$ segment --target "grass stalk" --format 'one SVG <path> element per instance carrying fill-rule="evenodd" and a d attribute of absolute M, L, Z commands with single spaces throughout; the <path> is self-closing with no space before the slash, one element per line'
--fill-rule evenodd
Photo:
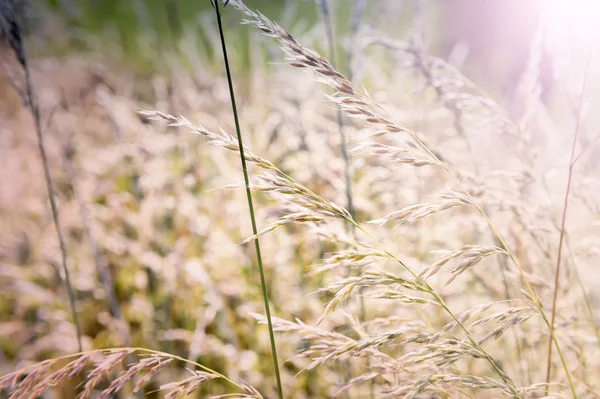
<path fill-rule="evenodd" d="M 466 334 L 470 343 L 492 367 L 502 380 L 506 390 L 514 398 L 521 398 L 519 392 L 511 378 L 502 369 L 498 362 L 491 357 L 475 339 L 471 333 L 446 304 L 442 297 L 425 281 L 399 258 L 388 250 L 374 237 L 357 222 L 351 216 L 347 210 L 328 201 L 301 184 L 267 160 L 249 152 L 248 158 L 252 162 L 256 163 L 259 167 L 267 169 L 281 179 L 277 182 L 287 190 L 293 190 L 312 200 L 317 208 L 322 207 L 329 214 L 355 226 L 356 230 L 363 233 L 376 244 L 380 251 L 388 258 L 398 263 L 414 278 L 414 282 L 432 297 L 452 319 Z M 145 115 L 150 116 L 154 119 L 163 119 L 171 122 L 171 126 L 184 126 L 199 134 L 217 138 L 218 136 L 200 126 L 193 125 L 183 117 L 179 118 L 156 111 L 142 111 Z M 232 148 L 232 144 L 223 143 L 222 147 L 239 153 L 239 146 Z M 255 240 L 259 235 L 250 238 Z"/>
<path fill-rule="evenodd" d="M 354 83 L 355 75 L 355 70 L 353 65 L 355 56 L 355 48 L 354 44 L 356 40 L 359 29 L 361 25 L 361 19 L 366 7 L 366 0 L 353 0 L 353 9 L 350 32 L 350 43 L 348 47 L 347 55 L 348 59 L 348 78 L 350 82 Z"/>
<path fill-rule="evenodd" d="M 336 116 L 341 145 L 341 152 L 344 163 L 344 173 L 347 209 L 354 219 L 355 215 L 355 211 L 353 201 L 350 165 L 350 157 L 347 144 L 347 136 L 345 131 L 345 127 L 342 110 L 338 107 L 336 107 Z M 326 33 L 330 61 L 334 69 L 336 66 L 336 58 L 334 37 L 330 11 L 327 0 L 319 0 Z M 354 227 L 352 227 L 353 231 L 354 234 Z"/>
<path fill-rule="evenodd" d="M 554 328 L 556 316 L 556 308 L 560 283 L 560 276 L 563 244 L 565 236 L 565 230 L 570 191 L 571 190 L 573 170 L 576 162 L 579 157 L 576 157 L 576 148 L 579 134 L 585 90 L 590 67 L 592 50 L 590 49 L 587 60 L 579 100 L 579 105 L 569 164 L 568 172 L 567 185 L 565 193 L 560 231 L 559 243 L 555 271 L 555 277 L 551 318 L 551 326 Z M 550 339 L 548 347 L 547 369 L 546 376 L 546 384 L 550 382 L 552 370 L 552 342 Z M 546 395 L 548 395 L 551 386 L 547 384 Z"/>
<path fill-rule="evenodd" d="M 298 60 L 291 57 L 287 60 L 295 66 L 312 68 L 316 73 L 328 78 L 325 83 L 337 89 L 342 93 L 358 97 L 363 104 L 367 104 L 382 111 L 382 113 L 370 111 L 368 121 L 385 124 L 397 131 L 405 131 L 413 137 L 416 143 L 420 146 L 463 187 L 471 201 L 475 202 L 472 197 L 456 177 L 424 143 L 412 132 L 388 118 L 387 113 L 379 106 L 374 104 L 369 97 L 360 95 L 346 77 L 335 70 L 328 61 L 319 56 L 316 52 L 306 49 L 301 45 L 288 33 L 279 26 L 262 15 L 252 11 L 239 0 L 232 4 L 251 18 L 244 22 L 255 25 L 267 35 L 278 39 L 283 45 L 283 50 L 290 54 L 298 54 Z M 460 322 L 433 288 L 415 273 L 397 257 L 383 248 L 379 242 L 358 224 L 346 211 L 343 218 L 364 233 L 379 245 L 391 259 L 395 260 L 413 276 L 418 283 L 422 285 L 462 329 L 467 335 L 473 347 L 480 351 L 488 362 L 504 382 L 514 398 L 520 397 L 514 383 L 498 364 L 476 341 L 464 325 Z M 507 248 L 502 238 L 481 208 L 474 204 L 486 219 L 503 244 Z M 523 271 L 519 266 L 523 278 L 533 293 L 532 297 L 537 298 Z M 304 190 L 311 195 L 318 196 L 305 187 Z M 516 258 L 509 252 L 512 260 L 517 263 Z M 282 172 L 278 171 L 281 175 L 293 180 Z M 336 101 L 337 97 L 329 97 Z M 538 299 L 539 306 L 541 309 L 541 304 Z"/>
<path fill-rule="evenodd" d="M 547 315 L 543 308 L 543 304 L 527 278 L 524 270 L 504 239 L 494 224 L 488 216 L 486 211 L 476 202 L 473 196 L 457 176 L 436 152 L 432 150 L 413 132 L 403 126 L 401 130 L 406 132 L 440 167 L 442 167 L 449 176 L 459 187 L 479 213 L 484 219 L 502 248 L 506 251 L 510 259 L 517 269 L 530 297 L 548 328 L 551 339 L 557 350 L 571 389 L 574 399 L 578 398 L 574 384 L 564 356 L 562 350 L 554 332 L 553 326 L 548 319 Z M 380 106 L 376 106 L 385 114 L 385 118 L 387 118 L 387 113 Z"/>
<path fill-rule="evenodd" d="M 347 209 L 351 216 L 355 219 L 355 211 L 353 202 L 351 173 L 350 168 L 350 157 L 347 142 L 347 136 L 345 131 L 344 118 L 342 111 L 339 106 L 336 106 L 336 117 L 341 146 L 340 150 L 344 164 L 344 171 L 345 189 Z M 328 0 L 318 0 L 320 7 L 325 29 L 330 62 L 334 68 L 337 67 L 335 45 L 331 15 L 329 7 Z M 364 296 L 362 294 L 365 288 L 361 286 L 359 300 L 360 311 L 359 318 L 361 322 L 365 321 L 367 316 L 366 313 Z M 356 238 L 356 229 L 354 225 L 350 224 L 350 229 L 354 238 Z M 350 373 L 350 367 L 346 372 Z"/>
<path fill-rule="evenodd" d="M 409 267 L 400 259 L 392 253 L 385 249 L 381 243 L 361 226 L 357 224 L 354 220 L 349 219 L 348 221 L 353 224 L 362 232 L 384 250 L 389 257 L 398 263 L 421 285 L 425 288 L 434 299 L 463 331 L 474 348 L 480 351 L 488 362 L 510 390 L 514 398 L 520 398 L 517 390 L 513 382 L 507 374 L 502 369 L 498 362 L 491 357 L 474 338 L 465 326 L 454 314 L 447 305 L 441 296 L 424 280 Z"/>
<path fill-rule="evenodd" d="M 8 40 L 23 69 L 25 77 L 25 85 L 24 102 L 28 107 L 33 119 L 36 133 L 39 152 L 43 167 L 46 186 L 54 223 L 58 238 L 65 284 L 73 321 L 76 330 L 77 342 L 80 353 L 83 349 L 82 344 L 82 335 L 78 316 L 76 308 L 74 290 L 71 282 L 67 258 L 67 253 L 66 244 L 61 227 L 55 191 L 50 171 L 44 138 L 39 107 L 35 98 L 33 84 L 23 39 L 23 34 L 20 22 L 15 11 L 10 9 L 1 12 L 9 12 L 4 17 L 9 23 L 11 28 L 8 34 Z"/>
<path fill-rule="evenodd" d="M 194 361 L 170 353 L 139 347 L 116 347 L 112 348 L 98 349 L 95 350 L 83 351 L 58 357 L 52 359 L 53 362 L 57 362 L 62 360 L 66 360 L 86 355 L 103 354 L 108 354 L 120 351 L 127 351 L 131 354 L 136 353 L 143 355 L 157 355 L 182 362 L 193 366 L 204 371 L 215 375 L 234 386 L 243 391 L 247 391 L 247 388 L 224 375 L 208 367 Z M 26 371 L 30 366 L 26 366 L 11 373 L 11 375 L 20 375 Z"/>
<path fill-rule="evenodd" d="M 215 10 L 219 31 L 227 77 L 230 94 L 231 104 L 235 123 L 237 138 L 239 143 L 240 155 L 250 216 L 254 236 L 258 234 L 257 224 L 255 218 L 254 209 L 249 180 L 244 149 L 236 103 L 226 45 L 222 22 L 221 13 L 227 3 L 220 4 L 221 0 L 211 1 Z M 259 242 L 258 238 L 254 240 L 263 298 L 270 340 L 273 364 L 276 378 L 278 395 L 279 399 L 283 399 L 283 392 L 280 374 L 274 333 L 271 315 L 267 288 Z"/>
<path fill-rule="evenodd" d="M 509 257 L 518 270 L 529 295 L 549 330 L 549 333 L 558 353 L 566 375 L 574 398 L 578 398 L 574 384 L 564 356 L 562 350 L 554 332 L 554 328 L 548 319 L 547 315 L 543 308 L 543 304 L 527 278 L 524 270 L 504 239 L 484 210 L 477 204 L 471 194 L 462 183 L 447 166 L 436 158 L 440 164 L 460 187 L 467 196 L 473 205 L 482 216 L 500 243 L 502 248 L 506 251 Z M 436 157 L 431 151 L 432 156 Z"/>

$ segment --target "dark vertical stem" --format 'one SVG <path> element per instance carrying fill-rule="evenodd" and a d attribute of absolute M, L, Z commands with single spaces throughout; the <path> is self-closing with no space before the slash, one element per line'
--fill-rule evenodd
<path fill-rule="evenodd" d="M 40 112 L 34 96 L 32 83 L 24 45 L 22 35 L 21 27 L 15 14 L 10 14 L 11 9 L 6 10 L 2 9 L 3 18 L 7 20 L 10 26 L 8 37 L 10 44 L 14 51 L 24 71 L 25 77 L 25 101 L 32 115 L 34 122 L 40 156 L 42 161 L 49 200 L 51 207 L 54 224 L 56 229 L 59 242 L 66 289 L 72 314 L 73 322 L 75 326 L 79 351 L 83 351 L 82 344 L 82 336 L 78 316 L 76 309 L 74 291 L 70 280 L 70 276 L 67 261 L 67 251 L 65 242 L 60 223 L 59 214 L 55 198 L 56 198 L 48 161 L 41 124 Z M 4 28 L 0 33 L 5 34 Z"/>
<path fill-rule="evenodd" d="M 232 108 L 235 124 L 237 137 L 239 144 L 241 162 L 246 189 L 247 200 L 249 209 L 253 233 L 256 237 L 258 231 L 255 218 L 254 209 L 244 150 L 236 103 L 231 74 L 221 17 L 221 0 L 216 0 L 213 4 L 216 14 L 221 42 L 228 83 Z M 273 364 L 277 382 L 278 399 L 283 399 L 283 393 L 276 348 L 275 338 L 273 329 L 267 287 L 258 237 L 254 240 L 261 283 L 262 292 L 268 327 L 271 347 Z"/>
<path fill-rule="evenodd" d="M 54 222 L 57 233 L 60 248 L 62 265 L 65 278 L 65 283 L 73 320 L 76 330 L 79 352 L 83 351 L 82 342 L 82 336 L 77 312 L 76 308 L 74 291 L 71 283 L 69 270 L 67 262 L 67 250 L 59 218 L 58 208 L 56 204 L 54 187 L 50 173 L 41 124 L 39 110 L 34 98 L 28 65 L 26 63 L 24 67 L 25 71 L 26 90 L 29 106 L 33 116 L 40 154 L 42 160 L 46 184 Z"/>

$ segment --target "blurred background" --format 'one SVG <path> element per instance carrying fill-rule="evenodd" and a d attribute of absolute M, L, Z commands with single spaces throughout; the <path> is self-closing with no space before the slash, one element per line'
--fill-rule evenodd
<path fill-rule="evenodd" d="M 236 156 L 208 146 L 197 135 L 151 123 L 136 111 L 153 109 L 184 116 L 211 129 L 234 131 L 215 17 L 209 0 L 31 0 L 18 2 L 35 93 L 39 103 L 69 256 L 85 349 L 133 345 L 164 351 L 201 362 L 235 379 L 247 381 L 269 397 L 275 397 L 267 332 L 248 313 L 263 312 L 252 247 L 237 244 L 251 233 L 243 191 L 221 187 L 242 182 Z M 600 307 L 598 262 L 600 145 L 593 146 L 598 135 L 599 56 L 597 51 L 600 4 L 594 1 L 528 0 L 328 0 L 329 16 L 323 14 L 321 0 L 247 0 L 245 4 L 274 20 L 306 46 L 331 57 L 324 21 L 331 18 L 336 68 L 367 89 L 398 120 L 427 137 L 456 166 L 472 172 L 475 186 L 492 192 L 491 208 L 532 272 L 552 282 L 552 264 L 541 249 L 531 250 L 529 231 L 542 232 L 552 254 L 558 239 L 558 224 L 585 68 L 589 67 L 578 148 L 585 149 L 575 186 L 575 201 L 570 218 L 574 257 L 584 269 L 584 292 Z M 23 74 L 6 39 L 0 42 L 0 235 L 0 371 L 2 375 L 30 363 L 78 351 L 62 275 L 59 249 L 50 211 L 31 117 L 18 92 L 23 89 Z M 229 5 L 223 17 L 244 132 L 249 146 L 328 199 L 345 206 L 342 159 L 334 106 L 325 100 L 329 90 L 287 64 L 276 42 L 243 23 L 244 15 Z M 348 232 L 333 222 L 327 231 L 291 225 L 266 237 L 263 243 L 275 315 L 314 324 L 332 293 L 317 291 L 334 277 L 308 273 L 308 268 L 344 244 L 331 236 Z M 351 163 L 357 219 L 364 222 L 430 197 L 448 185 L 437 171 L 395 168 L 358 153 Z M 482 226 L 470 216 L 461 214 L 418 225 L 415 231 L 402 227 L 376 233 L 419 265 L 432 262 L 431 250 L 459 247 L 480 238 Z M 363 363 L 336 363 L 325 369 L 301 371 L 308 364 L 298 353 L 308 341 L 279 336 L 287 397 L 304 398 L 328 397 L 353 376 L 360 375 Z M 487 295 L 481 287 L 503 285 L 483 269 L 447 293 L 460 307 Z M 262 194 L 258 196 L 260 225 L 265 226 L 281 213 L 281 203 Z M 348 119 L 349 145 L 352 149 L 374 132 Z M 146 393 L 156 396 L 159 383 L 187 377 L 183 364 L 166 371 Z M 371 320 L 396 314 L 393 305 L 367 302 Z M 197 397 L 231 392 L 218 380 L 198 390 Z M 326 327 L 353 336 L 351 323 L 340 315 Z M 77 377 L 69 385 L 48 394 L 52 398 L 76 397 Z M 537 207 L 510 214 L 508 194 L 519 191 L 518 203 Z M 355 388 L 350 397 L 368 397 L 369 388 Z M 469 96 L 462 109 L 458 105 L 456 93 Z M 347 304 L 350 313 L 357 314 L 358 301 Z M 452 93 L 437 90 L 448 80 Z M 512 220 L 531 217 L 521 225 Z M 459 107 L 465 119 L 456 119 Z"/>

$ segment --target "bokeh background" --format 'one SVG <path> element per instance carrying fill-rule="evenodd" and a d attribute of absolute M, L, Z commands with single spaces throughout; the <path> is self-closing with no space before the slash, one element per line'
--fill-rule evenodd
<path fill-rule="evenodd" d="M 27 52 L 45 133 L 86 350 L 122 346 L 146 347 L 186 357 L 258 388 L 266 398 L 275 397 L 268 335 L 250 314 L 264 312 L 252 246 L 238 244 L 251 232 L 237 156 L 211 147 L 195 134 L 150 122 L 136 111 L 149 108 L 184 116 L 211 129 L 234 131 L 215 18 L 209 0 L 32 0 L 21 2 Z M 581 397 L 596 397 L 600 372 L 598 349 L 583 350 L 594 335 L 581 298 L 597 312 L 600 305 L 598 262 L 600 251 L 600 146 L 596 141 L 600 115 L 594 111 L 599 104 L 598 8 L 593 1 L 495 0 L 329 0 L 336 67 L 362 85 L 399 121 L 422 134 L 481 191 L 483 200 L 549 303 L 571 144 L 579 110 L 582 81 L 590 59 L 581 117 L 578 150 L 584 152 L 576 171 L 568 226 L 570 239 L 559 321 L 582 329 L 568 336 L 576 354 L 569 358 L 588 389 Z M 0 43 L 0 194 L 0 374 L 4 374 L 32 363 L 78 351 L 61 270 L 60 254 L 47 198 L 31 115 L 19 95 L 23 76 L 6 40 Z M 223 16 L 246 144 L 324 197 L 345 206 L 344 170 L 334 106 L 324 96 L 332 93 L 309 75 L 287 65 L 277 43 L 241 21 L 246 17 L 229 5 Z M 262 239 L 274 313 L 280 318 L 315 324 L 334 293 L 319 289 L 353 271 L 343 270 L 313 274 L 310 267 L 345 245 L 339 236 L 351 233 L 339 222 L 324 226 L 287 225 Z M 416 202 L 428 201 L 452 185 L 435 170 L 407 167 L 358 150 L 351 161 L 357 221 L 366 222 Z M 376 236 L 421 267 L 435 260 L 433 251 L 493 240 L 475 214 L 459 211 L 438 215 L 412 226 L 369 227 Z M 343 359 L 309 371 L 301 352 L 311 345 L 310 338 L 278 334 L 287 398 L 328 398 L 349 380 L 365 372 L 364 359 Z M 306 46 L 330 57 L 321 3 L 308 0 L 247 0 L 246 4 L 274 20 Z M 517 274 L 501 279 L 502 262 L 490 261 L 447 288 L 440 282 L 440 288 L 458 310 L 520 292 Z M 526 384 L 544 380 L 545 365 L 536 358 L 546 346 L 536 325 L 531 327 L 523 355 L 509 338 L 492 348 Z M 406 48 L 446 62 L 433 83 L 450 80 L 456 92 L 476 96 L 475 106 L 466 105 L 459 123 L 447 97 L 442 98 Z M 392 302 L 367 297 L 367 335 L 413 320 Z M 284 200 L 257 193 L 259 224 L 266 227 L 287 208 Z M 160 398 L 159 384 L 189 376 L 182 364 L 163 371 L 145 393 Z M 343 312 L 336 312 L 322 327 L 353 337 L 360 335 Z M 350 149 L 369 139 L 373 131 L 359 122 L 346 120 Z M 62 388 L 46 393 L 49 398 L 75 398 L 80 376 Z M 200 388 L 195 397 L 231 392 L 225 383 L 218 380 Z M 349 389 L 350 397 L 371 397 L 372 385 Z M 345 311 L 358 317 L 360 300 L 349 300 Z M 357 30 L 352 27 L 356 3 L 364 3 Z M 432 310 L 433 329 L 448 321 Z M 110 294 L 101 270 L 108 270 L 114 292 Z M 471 371 L 487 372 L 477 364 L 466 362 Z M 388 352 L 396 355 L 404 349 L 392 345 Z M 507 125 L 520 127 L 521 137 Z M 557 382 L 564 382 L 557 365 Z"/>

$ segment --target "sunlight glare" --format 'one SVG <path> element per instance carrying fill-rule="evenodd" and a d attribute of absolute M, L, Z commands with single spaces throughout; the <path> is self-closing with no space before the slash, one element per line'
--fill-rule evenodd
<path fill-rule="evenodd" d="M 546 28 L 556 34 L 563 34 L 569 32 L 573 33 L 580 39 L 584 41 L 592 40 L 598 35 L 600 20 L 600 0 L 542 0 L 542 5 L 546 20 Z"/>

